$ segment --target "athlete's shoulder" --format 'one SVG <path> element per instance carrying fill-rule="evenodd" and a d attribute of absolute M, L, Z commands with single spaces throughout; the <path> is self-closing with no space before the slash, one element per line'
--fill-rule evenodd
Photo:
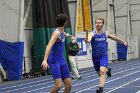
<path fill-rule="evenodd" d="M 53 31 L 53 34 L 60 35 L 60 31 L 56 29 Z"/>
<path fill-rule="evenodd" d="M 96 32 L 96 30 L 93 30 L 92 33 L 95 34 Z"/>
<path fill-rule="evenodd" d="M 88 34 L 93 34 L 93 35 L 97 32 L 94 30 L 92 31 Z"/>
<path fill-rule="evenodd" d="M 51 37 L 54 38 L 59 38 L 61 33 L 60 32 L 59 30 L 54 30 Z"/>
<path fill-rule="evenodd" d="M 94 31 L 91 31 L 88 35 L 92 37 L 94 36 Z"/>

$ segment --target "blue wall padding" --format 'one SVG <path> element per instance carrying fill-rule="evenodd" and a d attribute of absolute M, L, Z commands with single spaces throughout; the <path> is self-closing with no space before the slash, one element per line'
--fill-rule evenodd
<path fill-rule="evenodd" d="M 0 40 L 0 60 L 3 67 L 8 70 L 8 80 L 18 80 L 22 79 L 22 70 L 23 54 L 24 46 L 24 42 L 16 42 L 12 43 Z"/>
<path fill-rule="evenodd" d="M 127 47 L 122 43 L 117 42 L 117 50 L 118 60 L 126 60 L 127 58 Z"/>

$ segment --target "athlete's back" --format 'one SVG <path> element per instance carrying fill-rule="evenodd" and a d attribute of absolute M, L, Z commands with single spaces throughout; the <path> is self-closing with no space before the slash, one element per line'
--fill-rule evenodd
<path fill-rule="evenodd" d="M 60 32 L 60 40 L 56 41 L 51 50 L 50 54 L 59 56 L 63 56 L 64 54 L 64 48 L 65 40 L 65 36 L 64 32 Z M 57 31 L 59 30 L 54 30 Z"/>

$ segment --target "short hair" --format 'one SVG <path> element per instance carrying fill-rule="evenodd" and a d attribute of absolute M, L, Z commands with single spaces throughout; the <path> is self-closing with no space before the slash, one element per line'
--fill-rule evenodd
<path fill-rule="evenodd" d="M 57 27 L 59 27 L 64 26 L 64 25 L 68 18 L 68 16 L 64 14 L 59 14 L 58 16 L 57 14 L 56 23 Z"/>
<path fill-rule="evenodd" d="M 104 19 L 102 18 L 98 18 L 95 20 L 95 24 L 97 20 L 102 20 L 103 25 L 104 23 Z"/>

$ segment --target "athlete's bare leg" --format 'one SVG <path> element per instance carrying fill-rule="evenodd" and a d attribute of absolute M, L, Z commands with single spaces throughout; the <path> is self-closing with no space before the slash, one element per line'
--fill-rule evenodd
<path fill-rule="evenodd" d="M 106 74 L 107 70 L 106 67 L 101 66 L 100 69 L 100 87 L 104 87 L 105 82 L 106 78 Z"/>
<path fill-rule="evenodd" d="M 61 89 L 62 85 L 62 79 L 60 77 L 59 79 L 55 79 L 54 82 L 55 82 L 55 86 L 50 90 L 50 93 L 59 93 L 57 92 Z"/>
<path fill-rule="evenodd" d="M 70 93 L 72 84 L 71 83 L 71 78 L 67 78 L 63 80 L 64 84 L 65 84 L 65 88 L 64 93 Z"/>

